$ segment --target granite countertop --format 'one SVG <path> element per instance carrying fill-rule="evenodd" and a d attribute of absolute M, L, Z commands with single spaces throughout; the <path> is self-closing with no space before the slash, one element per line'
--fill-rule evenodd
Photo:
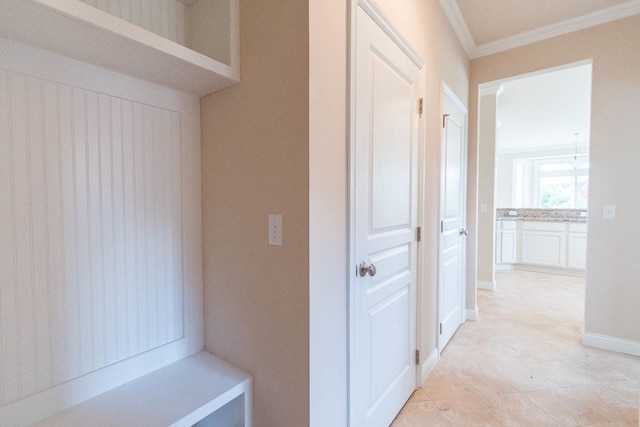
<path fill-rule="evenodd" d="M 496 210 L 496 218 L 498 221 L 513 220 L 547 222 L 568 222 L 587 223 L 587 217 L 580 215 L 583 213 L 587 213 L 587 209 L 543 209 L 521 208 L 500 208 Z M 509 211 L 516 211 L 517 215 L 509 215 Z"/>

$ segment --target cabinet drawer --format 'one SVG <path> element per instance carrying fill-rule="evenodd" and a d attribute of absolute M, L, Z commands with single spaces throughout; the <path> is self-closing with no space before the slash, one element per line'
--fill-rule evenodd
<path fill-rule="evenodd" d="M 501 223 L 501 229 L 504 230 L 516 230 L 516 221 L 514 220 L 504 220 L 498 222 Z"/>
<path fill-rule="evenodd" d="M 522 221 L 522 230 L 539 231 L 562 232 L 566 231 L 565 230 L 565 222 L 546 222 Z"/>
<path fill-rule="evenodd" d="M 568 226 L 568 231 L 571 232 L 582 233 L 586 233 L 587 231 L 587 224 L 585 223 L 569 223 Z"/>

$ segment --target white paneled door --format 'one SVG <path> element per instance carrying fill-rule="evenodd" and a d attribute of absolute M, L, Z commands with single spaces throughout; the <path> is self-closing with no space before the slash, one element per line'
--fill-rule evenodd
<path fill-rule="evenodd" d="M 417 185 L 418 83 L 419 69 L 398 46 L 362 9 L 358 8 L 356 24 L 354 123 L 354 218 L 354 266 L 351 339 L 351 421 L 354 426 L 389 426 L 416 387 L 416 251 Z"/>
<path fill-rule="evenodd" d="M 442 100 L 441 164 L 441 191 L 439 259 L 439 333 L 438 347 L 441 352 L 465 318 L 464 304 L 465 268 L 465 239 L 467 232 L 465 223 L 466 177 L 466 109 L 448 87 L 444 86 Z"/>

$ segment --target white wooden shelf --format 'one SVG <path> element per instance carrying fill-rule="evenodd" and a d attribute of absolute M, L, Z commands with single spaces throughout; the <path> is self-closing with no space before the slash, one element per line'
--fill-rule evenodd
<path fill-rule="evenodd" d="M 230 64 L 225 64 L 86 4 L 77 0 L 0 0 L 0 37 L 20 42 L 147 81 L 202 96 L 239 82 L 238 35 L 238 20 L 237 0 L 231 0 L 230 31 L 229 39 L 231 55 Z"/>
<path fill-rule="evenodd" d="M 59 427 L 85 426 L 100 427 L 127 426 L 163 426 L 184 427 L 191 426 L 201 421 L 238 397 L 244 397 L 242 418 L 245 426 L 251 426 L 251 377 L 233 366 L 205 351 L 201 352 L 181 360 L 51 416 L 35 424 L 35 426 Z M 223 421 L 216 425 L 226 425 Z"/>

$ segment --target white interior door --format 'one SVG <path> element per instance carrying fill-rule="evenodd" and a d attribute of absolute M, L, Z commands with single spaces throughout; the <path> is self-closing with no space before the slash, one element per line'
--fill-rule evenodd
<path fill-rule="evenodd" d="M 358 265 L 352 282 L 351 375 L 351 420 L 353 426 L 389 426 L 416 387 L 416 247 L 417 191 L 418 83 L 419 69 L 395 43 L 362 9 L 358 8 L 356 24 L 354 123 L 354 219 L 354 257 Z M 360 271 L 361 261 L 366 268 Z"/>
<path fill-rule="evenodd" d="M 439 323 L 440 332 L 438 345 L 441 352 L 465 318 L 464 302 L 465 288 L 465 237 L 467 232 L 465 226 L 466 174 L 467 157 L 466 142 L 466 109 L 450 90 L 444 85 L 442 100 L 442 115 L 441 168 L 441 203 L 440 207 L 441 223 L 439 249 Z"/>

